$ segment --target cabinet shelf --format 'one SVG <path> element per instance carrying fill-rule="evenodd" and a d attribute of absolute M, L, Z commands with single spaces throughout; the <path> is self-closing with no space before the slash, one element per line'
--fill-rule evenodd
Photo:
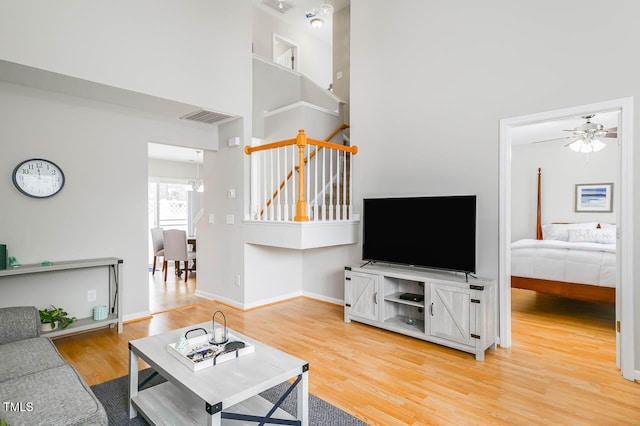
<path fill-rule="evenodd" d="M 389 294 L 384 296 L 384 300 L 391 302 L 403 304 L 410 306 L 412 306 L 424 308 L 425 305 L 424 300 L 420 302 L 410 301 L 412 300 L 401 299 L 400 296 L 405 292 L 394 292 L 396 293 Z"/>
<path fill-rule="evenodd" d="M 420 333 L 424 333 L 425 327 L 425 320 L 415 320 L 414 324 L 409 324 L 406 322 L 407 316 L 405 315 L 397 315 L 387 319 L 382 323 L 387 326 L 392 327 L 396 329 L 403 330 L 408 330 Z"/>
<path fill-rule="evenodd" d="M 103 320 L 95 320 L 91 317 L 84 318 L 80 318 L 76 321 L 63 329 L 56 329 L 49 331 L 42 331 L 41 336 L 52 338 L 68 334 L 81 332 L 101 327 L 117 324 L 119 319 L 117 314 L 109 314 L 107 318 Z"/>

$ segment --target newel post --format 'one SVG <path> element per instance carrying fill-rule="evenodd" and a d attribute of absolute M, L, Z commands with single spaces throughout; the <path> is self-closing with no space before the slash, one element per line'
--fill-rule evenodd
<path fill-rule="evenodd" d="M 299 173 L 298 186 L 298 199 L 296 205 L 296 216 L 294 217 L 294 221 L 309 221 L 309 217 L 307 215 L 307 206 L 305 192 L 304 172 L 305 168 L 304 150 L 307 143 L 307 138 L 303 129 L 300 129 L 296 139 L 296 145 L 298 146 L 299 156 L 299 160 L 298 169 Z"/>

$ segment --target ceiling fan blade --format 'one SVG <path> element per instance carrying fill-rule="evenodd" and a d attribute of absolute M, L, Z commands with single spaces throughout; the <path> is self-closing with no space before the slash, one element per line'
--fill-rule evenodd
<path fill-rule="evenodd" d="M 600 137 L 603 138 L 617 138 L 618 136 L 618 134 L 616 133 L 607 133 L 603 136 Z"/>
<path fill-rule="evenodd" d="M 555 141 L 570 139 L 574 139 L 575 137 L 573 136 L 569 136 L 571 137 L 557 138 L 552 139 L 537 141 L 531 143 L 543 143 Z"/>

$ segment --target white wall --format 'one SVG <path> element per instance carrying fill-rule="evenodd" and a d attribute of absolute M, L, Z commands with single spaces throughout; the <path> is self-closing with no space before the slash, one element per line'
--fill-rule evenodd
<path fill-rule="evenodd" d="M 600 213 L 575 212 L 575 185 L 591 183 L 614 183 L 614 193 L 617 188 L 617 170 L 619 166 L 619 150 L 616 140 L 605 139 L 606 148 L 596 153 L 587 154 L 575 152 L 563 146 L 565 142 L 561 141 L 538 144 L 518 145 L 512 147 L 512 214 L 512 240 L 536 237 L 537 181 L 538 168 L 541 168 L 541 188 L 542 224 L 553 222 L 595 222 L 616 223 L 616 212 Z M 618 198 L 614 194 L 614 201 Z"/>
<path fill-rule="evenodd" d="M 303 274 L 302 251 L 262 246 L 253 244 L 245 244 L 245 309 L 302 295 Z"/>
<path fill-rule="evenodd" d="M 5 178 L 0 183 L 0 197 L 3 201 L 3 219 L 0 223 L 0 239 L 21 263 L 107 257 L 123 258 L 123 287 L 124 313 L 130 315 L 148 312 L 147 228 L 147 141 L 152 140 L 188 140 L 195 144 L 204 143 L 209 137 L 209 132 L 196 131 L 192 126 L 179 126 L 160 117 L 154 120 L 134 110 L 45 91 L 0 82 L 0 122 L 4 151 L 0 159 L 0 169 L 5 171 Z M 45 285 L 38 288 L 21 285 L 43 278 L 31 277 L 3 277 L 1 304 L 5 306 L 18 303 L 35 304 L 41 308 L 52 302 L 67 308 L 72 316 L 87 317 L 86 288 L 100 289 L 99 284 L 107 282 L 105 277 L 85 282 L 84 288 L 75 284 L 77 272 L 61 273 L 48 275 Z M 52 160 L 62 168 L 66 178 L 65 186 L 59 194 L 47 199 L 35 199 L 24 196 L 14 187 L 9 176 L 15 165 L 29 158 L 44 158 Z"/>
<path fill-rule="evenodd" d="M 243 145 L 249 145 L 244 136 L 250 134 L 250 120 L 236 120 L 219 127 L 220 148 L 218 152 L 205 152 L 205 160 L 206 166 L 204 170 L 205 191 L 202 205 L 205 211 L 205 215 L 198 228 L 198 285 L 197 294 L 204 297 L 213 298 L 235 305 L 242 304 L 245 298 L 244 273 L 244 227 L 243 222 L 246 190 L 244 181 L 245 165 L 248 159 L 243 150 Z M 242 142 L 241 146 L 228 148 L 226 141 L 231 136 L 239 136 Z M 236 198 L 227 198 L 228 189 L 235 189 Z M 235 285 L 235 275 L 240 275 L 240 286 Z M 227 223 L 227 215 L 233 215 L 233 224 Z M 214 223 L 210 223 L 209 218 L 213 213 Z M 246 105 L 250 109 L 250 102 Z"/>
<path fill-rule="evenodd" d="M 342 305 L 344 300 L 344 266 L 358 264 L 359 262 L 354 263 L 349 261 L 350 252 L 352 247 L 360 245 L 346 245 L 342 246 L 305 250 L 303 260 L 303 293 L 307 296 L 333 303 Z"/>
<path fill-rule="evenodd" d="M 218 139 L 216 126 L 196 125 L 153 114 L 75 98 L 62 97 L 54 93 L 37 94 L 21 87 L 2 85 L 0 127 L 13 148 L 0 161 L 1 169 L 10 170 L 24 158 L 40 156 L 51 158 L 68 172 L 66 185 L 62 193 L 48 200 L 31 200 L 19 195 L 6 180 L 1 185 L 0 199 L 7 200 L 6 215 L 16 221 L 0 223 L 0 238 L 22 262 L 107 256 L 124 257 L 124 286 L 123 292 L 125 319 L 148 313 L 147 227 L 147 143 L 151 141 L 191 147 L 210 147 L 211 138 Z M 195 105 L 248 118 L 240 121 L 242 141 L 251 131 L 251 6 L 249 1 L 195 0 L 189 6 L 169 0 L 128 2 L 82 2 L 63 0 L 53 3 L 28 0 L 23 2 L 2 1 L 0 17 L 0 59 L 36 68 L 151 95 L 158 98 Z M 199 281 L 215 285 L 242 268 L 242 245 L 223 244 L 218 238 L 216 242 L 238 261 L 215 268 L 212 262 L 198 262 Z M 227 169 L 207 167 L 213 156 L 205 153 L 204 175 L 206 187 L 241 186 L 244 167 L 241 149 L 237 149 L 232 166 L 238 173 L 227 173 Z M 215 258 L 214 245 L 199 237 L 211 230 L 203 225 L 199 232 L 198 258 Z M 211 192 L 203 194 L 203 203 L 212 211 L 224 194 Z M 35 201 L 46 201 L 47 210 L 35 210 Z M 226 237 L 233 241 L 242 238 L 231 231 Z M 238 199 L 243 201 L 243 190 L 239 187 Z M 240 218 L 242 201 L 236 209 Z M 65 291 L 57 285 L 55 291 Z"/>
<path fill-rule="evenodd" d="M 272 59 L 272 46 L 273 32 L 298 44 L 299 48 L 298 59 L 298 71 L 306 75 L 322 87 L 327 89 L 332 81 L 332 47 L 330 43 L 325 43 L 311 35 L 313 28 L 309 25 L 308 32 L 301 32 L 294 27 L 275 17 L 255 5 L 253 11 L 253 52 L 257 55 L 270 60 Z M 298 11 L 303 19 L 304 12 Z"/>
<path fill-rule="evenodd" d="M 640 30 L 636 22 L 640 12 L 640 4 L 623 0 L 611 1 L 604 4 L 574 0 L 558 1 L 516 2 L 506 0 L 443 2 L 363 0 L 351 0 L 351 140 L 361 147 L 354 172 L 356 212 L 360 212 L 362 197 L 377 195 L 472 193 L 478 194 L 477 275 L 496 278 L 498 274 L 499 136 L 499 119 L 640 95 L 640 58 L 634 54 Z M 635 291 L 636 327 L 640 327 L 640 292 Z M 592 60 L 595 51 L 616 58 L 615 62 Z M 640 341 L 636 340 L 636 369 L 640 368 Z M 640 111 L 636 108 L 634 120 L 636 130 L 640 128 Z M 640 272 L 640 253 L 635 252 L 635 270 Z M 637 194 L 640 176 L 636 175 L 634 182 Z M 358 248 L 353 248 L 353 258 L 359 257 Z"/>
<path fill-rule="evenodd" d="M 344 119 L 346 124 L 350 123 L 350 57 L 351 53 L 350 48 L 350 7 L 348 6 L 340 10 L 334 12 L 333 21 L 333 82 L 334 92 L 338 97 L 346 102 L 344 109 Z M 342 73 L 342 78 L 338 78 L 338 73 Z"/>
<path fill-rule="evenodd" d="M 250 53 L 250 27 L 238 21 L 243 18 L 249 26 L 250 0 L 235 1 L 213 0 L 191 0 L 187 8 L 182 2 L 167 0 L 139 0 L 135 2 L 116 0 L 105 2 L 85 2 L 73 0 L 60 0 L 53 2 L 30 0 L 15 2 L 3 0 L 0 16 L 0 59 L 134 91 L 232 113 L 242 110 L 245 106 L 241 95 L 247 82 L 234 77 L 239 60 Z"/>
<path fill-rule="evenodd" d="M 160 177 L 176 179 L 195 179 L 197 175 L 197 168 L 195 163 L 191 163 L 157 159 L 148 159 L 148 173 L 149 177 Z"/>

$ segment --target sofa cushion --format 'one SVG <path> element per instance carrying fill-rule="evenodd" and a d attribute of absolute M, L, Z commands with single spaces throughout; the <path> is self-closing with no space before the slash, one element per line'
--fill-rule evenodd
<path fill-rule="evenodd" d="M 8 344 L 0 345 L 0 382 L 26 375 L 65 365 L 66 363 L 51 340 L 44 337 L 39 337 L 13 342 Z"/>
<path fill-rule="evenodd" d="M 12 379 L 3 381 L 0 386 L 0 401 L 6 402 L 0 406 L 0 417 L 12 426 L 27 425 L 31 426 L 82 425 L 108 425 L 108 420 L 104 409 L 86 383 L 75 369 L 68 364 Z"/>
<path fill-rule="evenodd" d="M 0 308 L 0 339 L 0 344 L 10 343 L 11 342 L 40 336 L 40 318 L 38 310 L 33 306 L 22 306 L 20 307 L 12 307 Z"/>

